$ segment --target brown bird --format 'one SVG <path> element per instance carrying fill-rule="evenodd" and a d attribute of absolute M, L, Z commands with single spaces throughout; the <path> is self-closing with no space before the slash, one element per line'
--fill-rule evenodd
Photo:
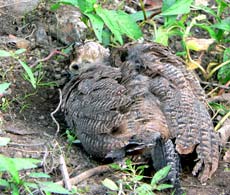
<path fill-rule="evenodd" d="M 154 168 L 157 170 L 167 165 L 171 165 L 171 170 L 167 178 L 178 190 L 181 194 L 178 174 L 179 170 L 179 161 L 177 153 L 182 154 L 187 154 L 196 150 L 198 157 L 198 161 L 193 170 L 194 175 L 198 173 L 204 165 L 203 172 L 200 177 L 201 181 L 203 182 L 210 178 L 218 167 L 219 151 L 219 143 L 218 136 L 214 133 L 212 123 L 205 104 L 204 93 L 193 73 L 187 70 L 183 61 L 175 56 L 166 48 L 156 43 L 142 43 L 128 44 L 115 52 L 111 60 L 109 51 L 98 44 L 93 42 L 88 42 L 77 49 L 77 59 L 70 65 L 70 69 L 74 71 L 72 78 L 63 90 L 63 102 L 62 107 L 64 111 L 66 120 L 68 124 L 71 128 L 76 130 L 77 135 L 86 151 L 94 157 L 104 159 L 108 158 L 117 159 L 121 159 L 127 154 L 139 151 L 143 154 L 151 156 Z M 171 139 L 175 138 L 176 153 Z"/>
<path fill-rule="evenodd" d="M 200 181 L 204 182 L 211 177 L 218 167 L 219 157 L 219 136 L 214 131 L 213 125 L 206 106 L 204 92 L 193 72 L 187 70 L 185 64 L 182 60 L 171 53 L 169 49 L 158 44 L 154 43 L 148 43 L 144 44 L 136 44 L 127 47 L 128 56 L 125 62 L 139 67 L 139 73 L 148 76 L 151 80 L 149 89 L 160 101 L 160 106 L 165 116 L 170 134 L 170 138 L 175 138 L 176 150 L 179 154 L 188 154 L 196 150 L 197 156 L 197 162 L 193 170 L 193 174 L 196 175 L 201 170 L 203 171 L 199 176 Z"/>

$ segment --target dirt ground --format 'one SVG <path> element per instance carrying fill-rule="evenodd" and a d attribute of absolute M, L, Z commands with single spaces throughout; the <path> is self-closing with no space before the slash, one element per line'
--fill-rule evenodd
<path fill-rule="evenodd" d="M 68 69 L 68 65 L 71 59 L 71 54 L 67 53 L 65 56 L 58 54 L 46 59 L 45 58 L 53 51 L 67 48 L 69 42 L 76 41 L 71 39 L 75 36 L 70 33 L 69 37 L 58 37 L 54 30 L 57 24 L 58 13 L 53 12 L 46 10 L 46 4 L 40 3 L 36 9 L 25 15 L 24 13 L 13 13 L 11 7 L 4 6 L 0 6 L 0 49 L 16 51 L 17 47 L 20 48 L 17 44 L 21 39 L 29 45 L 26 53 L 19 56 L 29 65 L 37 64 L 38 60 L 44 59 L 42 63 L 42 71 L 36 70 L 35 73 L 44 75 L 40 86 L 35 89 L 33 89 L 30 83 L 23 78 L 24 71 L 20 64 L 15 60 L 11 58 L 0 58 L 0 82 L 11 82 L 10 88 L 3 97 L 8 101 L 4 105 L 1 98 L 1 119 L 3 124 L 0 130 L 0 136 L 12 138 L 8 146 L 0 148 L 1 153 L 11 157 L 21 157 L 43 159 L 43 171 L 52 175 L 53 181 L 58 181 L 62 179 L 58 166 L 60 153 L 64 154 L 70 177 L 73 177 L 91 168 L 98 166 L 99 163 L 90 158 L 79 145 L 70 145 L 65 134 L 67 128 L 62 113 L 59 111 L 54 114 L 60 126 L 59 134 L 55 139 L 54 137 L 58 129 L 50 114 L 57 108 L 59 101 L 59 94 L 58 89 L 62 89 L 69 76 Z M 201 185 L 197 179 L 192 176 L 191 172 L 185 172 L 181 175 L 182 185 L 188 195 L 230 195 L 230 171 L 228 171 L 229 165 L 221 160 L 219 168 L 212 178 L 205 185 Z M 77 187 L 82 190 L 80 194 L 107 194 L 108 190 L 101 185 L 101 181 L 105 178 L 116 177 L 117 172 L 109 172 L 104 174 L 94 176 L 80 183 Z M 57 84 L 45 84 L 48 82 L 54 82 Z M 40 34 L 36 33 L 40 28 Z M 16 37 L 9 37 L 10 34 Z"/>

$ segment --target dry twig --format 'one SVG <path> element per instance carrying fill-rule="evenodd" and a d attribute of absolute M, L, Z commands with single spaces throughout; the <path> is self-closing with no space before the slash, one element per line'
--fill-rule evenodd
<path fill-rule="evenodd" d="M 227 142 L 230 137 L 230 120 L 227 120 L 223 125 L 218 131 L 219 132 L 222 146 L 225 146 Z"/>
<path fill-rule="evenodd" d="M 15 3 L 11 3 L 0 6 L 0 8 L 3 8 L 15 5 L 16 5 L 20 2 L 13 2 Z M 26 3 L 31 1 L 29 0 L 21 1 L 23 0 L 21 0 L 20 3 Z"/>
<path fill-rule="evenodd" d="M 72 186 L 69 180 L 70 179 L 69 176 L 66 164 L 62 153 L 60 156 L 60 169 L 62 174 L 65 187 L 69 190 L 71 190 Z"/>
<path fill-rule="evenodd" d="M 51 111 L 51 115 L 50 113 L 52 119 L 55 123 L 57 127 L 56 134 L 55 132 L 54 140 L 56 138 L 58 133 L 59 133 L 60 129 L 60 126 L 56 119 L 55 120 L 54 114 L 57 113 L 61 106 L 62 102 L 62 93 L 60 89 L 58 89 L 59 93 L 59 103 L 56 109 L 52 112 Z"/>
<path fill-rule="evenodd" d="M 215 130 L 218 130 L 225 122 L 230 116 L 230 111 L 226 114 L 225 115 L 218 123 L 215 127 Z"/>
<path fill-rule="evenodd" d="M 230 89 L 230 87 L 225 85 L 221 85 L 217 83 L 214 83 L 200 80 L 200 83 L 205 85 L 217 87 L 224 89 Z"/>
<path fill-rule="evenodd" d="M 96 167 L 88 170 L 80 174 L 75 177 L 69 179 L 69 182 L 73 185 L 75 185 L 88 178 L 94 175 L 96 175 L 109 171 L 110 169 L 109 165 L 102 165 L 97 167 Z M 55 182 L 58 184 L 63 185 L 63 181 L 57 181 L 59 182 Z"/>
<path fill-rule="evenodd" d="M 226 89 L 221 88 L 223 89 L 220 89 L 219 93 L 218 91 L 218 95 L 220 95 L 224 94 L 225 90 Z M 225 86 L 229 88 L 230 82 L 229 80 L 225 85 Z"/>
<path fill-rule="evenodd" d="M 34 62 L 30 67 L 35 67 L 38 63 L 46 61 L 50 59 L 53 55 L 58 54 L 62 55 L 66 57 L 69 57 L 64 53 L 62 52 L 57 50 L 53 50 L 48 56 L 42 59 L 40 59 L 36 61 L 35 60 L 35 64 Z"/>
<path fill-rule="evenodd" d="M 225 102 L 230 104 L 230 93 L 225 93 L 219 96 L 216 96 L 209 98 L 208 99 L 209 102 L 219 102 L 217 101 L 221 102 Z"/>

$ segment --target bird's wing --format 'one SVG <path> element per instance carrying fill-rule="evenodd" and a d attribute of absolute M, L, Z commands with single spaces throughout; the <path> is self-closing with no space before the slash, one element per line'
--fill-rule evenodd
<path fill-rule="evenodd" d="M 79 139 L 88 153 L 95 157 L 104 158 L 107 154 L 113 150 L 120 149 L 126 145 L 127 145 L 127 138 L 119 136 L 122 132 L 123 128 L 122 128 L 125 118 L 125 114 L 127 108 L 130 103 L 130 99 L 126 94 L 126 89 L 117 81 L 121 76 L 120 69 L 107 66 L 101 66 L 73 77 L 71 81 L 66 86 L 63 91 L 63 106 L 67 123 L 72 129 L 76 130 Z"/>
<path fill-rule="evenodd" d="M 204 92 L 193 74 L 187 70 L 183 61 L 171 54 L 171 52 L 165 47 L 161 46 L 156 43 L 148 43 L 146 44 L 137 44 L 130 48 L 128 54 L 128 59 L 130 66 L 136 66 L 140 73 L 149 76 L 152 80 L 150 84 L 150 87 L 153 94 L 160 99 L 162 110 L 165 114 L 172 138 L 176 138 L 176 149 L 181 154 L 187 154 L 192 152 L 196 147 L 196 150 L 199 160 L 194 168 L 193 173 L 196 174 L 204 164 L 203 174 L 202 172 L 200 179 L 203 182 L 207 180 L 216 170 L 218 166 L 219 156 L 219 141 L 218 136 L 214 131 L 213 125 L 204 100 Z"/>

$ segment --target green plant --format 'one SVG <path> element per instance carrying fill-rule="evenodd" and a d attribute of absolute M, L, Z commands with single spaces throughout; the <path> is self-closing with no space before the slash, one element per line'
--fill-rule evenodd
<path fill-rule="evenodd" d="M 163 36 L 167 38 L 164 43 L 167 43 L 167 39 L 171 36 L 175 34 L 185 37 L 191 36 L 191 28 L 194 27 L 200 28 L 207 31 L 209 33 L 210 37 L 214 39 L 219 42 L 229 40 L 228 35 L 230 31 L 230 18 L 222 19 L 221 17 L 224 12 L 230 7 L 224 0 L 215 0 L 219 7 L 215 10 L 205 6 L 197 6 L 193 4 L 195 2 L 192 0 L 163 0 L 162 13 L 155 17 L 163 17 L 164 21 L 164 25 L 159 27 L 164 29 L 166 34 Z M 200 10 L 210 15 L 214 18 L 216 22 L 214 24 L 207 20 L 203 13 L 199 12 Z M 180 16 L 179 18 L 178 20 L 178 16 Z"/>
<path fill-rule="evenodd" d="M 155 24 L 154 20 L 146 21 L 154 26 L 155 31 L 154 36 L 154 41 L 158 42 L 164 45 L 168 45 L 169 38 L 175 35 L 181 37 L 181 44 L 183 45 L 184 51 L 177 54 L 185 55 L 189 68 L 193 69 L 198 68 L 202 71 L 203 75 L 208 79 L 219 69 L 220 73 L 219 78 L 226 78 L 225 81 L 229 77 L 229 73 L 222 74 L 225 70 L 229 70 L 229 61 L 225 59 L 223 63 L 219 64 L 215 64 L 214 68 L 210 70 L 205 70 L 200 64 L 199 59 L 193 60 L 190 55 L 190 50 L 197 51 L 207 51 L 208 47 L 213 43 L 216 42 L 220 44 L 229 42 L 230 24 L 230 18 L 226 17 L 222 20 L 222 15 L 227 13 L 227 9 L 230 8 L 230 5 L 223 0 L 216 0 L 217 5 L 217 9 L 204 6 L 199 6 L 195 5 L 193 0 L 163 0 L 162 13 L 154 18 L 160 17 L 163 18 L 165 24 L 158 26 Z M 206 31 L 210 37 L 208 38 L 199 39 L 194 37 L 194 28 Z M 212 23 L 207 17 L 211 17 L 210 16 L 214 18 Z"/>
<path fill-rule="evenodd" d="M 156 172 L 154 176 L 152 177 L 151 182 L 150 184 L 143 184 L 137 188 L 137 191 L 139 195 L 151 194 L 155 194 L 152 192 L 155 190 L 159 191 L 171 188 L 173 188 L 173 185 L 169 184 L 160 184 L 160 183 L 168 174 L 171 168 L 171 166 L 169 165 L 165 167 Z"/>
<path fill-rule="evenodd" d="M 0 106 L 2 111 L 6 111 L 9 107 L 9 102 L 7 98 L 3 97 L 6 92 L 6 91 L 10 86 L 11 83 L 5 82 L 4 82 L 0 84 L 0 93 L 1 101 Z"/>
<path fill-rule="evenodd" d="M 61 4 L 65 4 L 74 6 L 79 7 L 79 8 L 82 13 L 91 23 L 91 25 L 98 40 L 102 43 L 108 42 L 108 38 L 106 41 L 106 37 L 110 37 L 111 38 L 113 43 L 116 43 L 123 44 L 123 40 L 122 36 L 125 35 L 132 39 L 136 40 L 142 37 L 142 33 L 140 29 L 130 15 L 121 10 L 110 10 L 102 8 L 100 4 L 95 0 L 87 0 L 83 1 L 75 0 L 59 0 L 56 4 L 52 5 L 51 9 L 54 10 L 58 8 Z M 83 17 L 83 21 L 88 21 L 84 19 Z"/>
<path fill-rule="evenodd" d="M 33 87 L 36 88 L 36 80 L 30 67 L 24 62 L 19 59 L 19 55 L 25 52 L 27 50 L 25 49 L 19 49 L 15 51 L 16 52 L 10 51 L 0 50 L 0 57 L 11 57 L 17 60 L 18 60 L 18 61 L 22 66 L 27 74 L 29 78 L 29 80 Z"/>
<path fill-rule="evenodd" d="M 25 170 L 33 169 L 37 168 L 37 164 L 40 163 L 40 160 L 28 158 L 13 158 L 7 157 L 3 155 L 0 155 L 0 180 L 1 192 L 6 193 L 10 193 L 13 195 L 18 195 L 23 193 L 23 192 L 27 194 L 33 194 L 32 190 L 37 190 L 41 192 L 45 192 L 47 194 L 53 193 L 64 194 L 73 194 L 61 186 L 53 182 L 47 181 L 41 181 L 41 179 L 46 179 L 46 180 L 51 177 L 50 176 L 46 174 L 41 172 L 37 173 L 38 172 L 32 172 L 28 175 L 23 178 L 20 175 L 20 171 Z M 10 142 L 10 138 L 6 138 L 0 137 L 1 145 L 1 146 L 5 146 L 6 145 Z"/>
<path fill-rule="evenodd" d="M 35 89 L 39 86 L 52 86 L 57 85 L 53 82 L 42 82 L 44 75 L 42 72 L 42 64 L 38 64 L 36 67 L 32 68 L 27 65 L 27 63 L 26 63 L 19 58 L 19 55 L 25 52 L 27 50 L 25 49 L 19 49 L 15 51 L 10 51 L 0 50 L 0 57 L 11 57 L 17 60 L 21 65 L 25 71 L 24 75 L 23 73 L 23 78 L 29 82 L 30 82 L 34 89 Z M 0 95 L 1 93 L 1 89 L 7 88 L 9 87 L 9 83 L 2 83 L 4 84 L 0 85 Z M 35 72 L 38 72 L 37 76 L 35 76 Z"/>
<path fill-rule="evenodd" d="M 44 80 L 45 73 L 44 75 L 43 69 L 43 65 L 44 64 L 40 63 L 38 65 L 32 68 L 30 68 L 35 78 L 36 89 L 38 87 L 52 86 L 56 86 L 56 83 L 54 82 L 46 82 L 42 81 Z M 30 82 L 31 80 L 29 74 L 26 72 L 27 73 L 23 74 L 23 78 L 28 81 Z M 33 94 L 33 93 L 31 94 L 27 94 L 27 97 L 35 94 Z"/>
<path fill-rule="evenodd" d="M 1 83 L 0 86 L 0 95 L 3 95 L 9 87 L 11 83 L 5 82 L 3 83 Z"/>
<path fill-rule="evenodd" d="M 0 106 L 2 111 L 7 111 L 10 106 L 10 100 L 9 102 L 8 98 L 2 97 L 1 100 Z"/>
<path fill-rule="evenodd" d="M 66 134 L 68 143 L 71 145 L 76 141 L 76 135 L 71 131 L 73 130 L 67 129 L 65 133 Z"/>
<path fill-rule="evenodd" d="M 10 51 L 0 50 L 0 57 L 11 57 L 17 60 L 21 64 L 25 71 L 28 76 L 28 79 L 31 84 L 35 89 L 36 87 L 36 80 L 33 73 L 31 68 L 24 62 L 19 59 L 19 55 L 25 52 L 27 50 L 25 49 L 19 49 L 15 51 L 16 52 Z"/>
<path fill-rule="evenodd" d="M 223 56 L 223 64 L 216 67 L 216 69 L 219 69 L 217 76 L 217 77 L 220 82 L 220 83 L 225 84 L 229 81 L 230 81 L 230 48 L 226 48 L 224 51 Z M 213 73 L 217 70 L 213 69 Z"/>
<path fill-rule="evenodd" d="M 127 191 L 135 193 L 133 194 L 142 195 L 155 195 L 154 191 L 156 190 L 158 191 L 171 188 L 173 187 L 173 185 L 167 184 L 161 184 L 160 182 L 167 176 L 169 172 L 171 167 L 167 166 L 160 170 L 156 172 L 154 176 L 152 177 L 151 182 L 150 184 L 144 183 L 142 180 L 146 177 L 143 175 L 144 169 L 148 167 L 147 165 L 137 166 L 133 164 L 131 160 L 126 160 L 125 165 L 126 163 L 126 167 L 122 167 L 116 164 L 112 164 L 111 167 L 117 170 L 119 170 L 126 174 L 121 179 L 116 182 L 115 182 L 110 179 L 107 178 L 101 182 L 106 187 L 111 190 L 110 194 L 116 194 L 116 192 Z"/>

